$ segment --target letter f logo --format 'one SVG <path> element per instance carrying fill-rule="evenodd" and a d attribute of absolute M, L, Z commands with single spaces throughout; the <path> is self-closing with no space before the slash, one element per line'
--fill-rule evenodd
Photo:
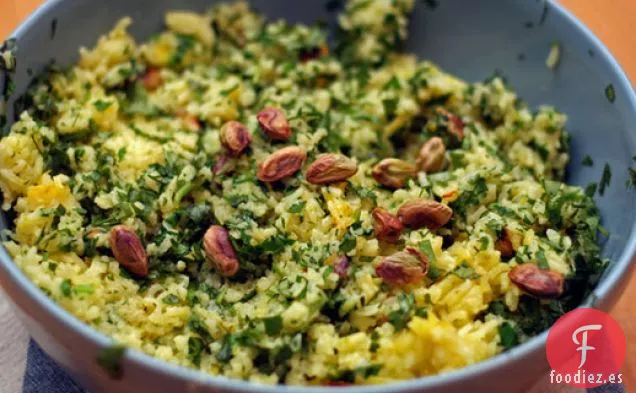
<path fill-rule="evenodd" d="M 572 341 L 576 344 L 581 346 L 577 348 L 577 351 L 581 351 L 581 362 L 578 368 L 580 369 L 585 364 L 586 360 L 586 354 L 588 350 L 595 350 L 596 348 L 587 345 L 588 331 L 591 330 L 601 330 L 602 325 L 598 324 L 596 325 L 588 325 L 582 326 L 575 330 L 572 336 Z M 577 335 L 582 332 L 582 338 L 581 342 L 578 341 Z"/>

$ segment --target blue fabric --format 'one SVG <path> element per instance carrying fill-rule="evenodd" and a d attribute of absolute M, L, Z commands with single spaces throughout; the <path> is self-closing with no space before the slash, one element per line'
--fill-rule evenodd
<path fill-rule="evenodd" d="M 35 342 L 31 341 L 29 345 L 26 371 L 24 376 L 23 393 L 86 393 L 83 389 L 78 386 L 63 369 L 41 350 Z M 594 389 L 588 389 L 588 393 L 625 393 L 625 388 L 621 385 L 612 385 L 608 384 Z"/>
<path fill-rule="evenodd" d="M 23 383 L 23 393 L 86 393 L 83 389 L 79 387 L 61 367 L 40 349 L 40 348 L 33 340 L 29 344 L 27 359 L 27 363 Z"/>

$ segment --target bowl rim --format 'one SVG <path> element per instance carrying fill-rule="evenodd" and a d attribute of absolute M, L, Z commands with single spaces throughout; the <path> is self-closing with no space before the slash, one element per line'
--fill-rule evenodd
<path fill-rule="evenodd" d="M 434 375 L 405 380 L 395 381 L 380 385 L 354 385 L 346 387 L 339 387 L 339 391 L 354 393 L 364 393 L 405 392 L 440 387 L 453 381 L 473 378 L 493 371 L 510 361 L 518 361 L 545 348 L 549 329 L 515 347 L 485 360 L 462 368 Z M 235 392 L 264 393 L 277 393 L 283 390 L 292 390 L 305 393 L 324 393 L 325 387 L 311 387 L 292 385 L 266 385 L 209 374 L 167 362 L 154 357 L 134 348 L 130 348 L 125 352 L 122 362 L 124 369 L 127 363 L 147 369 L 151 369 L 155 372 L 160 372 L 169 377 Z M 4 274 L 15 283 L 20 291 L 26 294 L 51 316 L 56 322 L 79 335 L 99 348 L 106 348 L 113 345 L 112 339 L 81 321 L 50 298 L 33 283 L 13 261 L 3 245 L 0 249 L 0 273 Z M 629 79 L 616 59 L 598 37 L 581 21 L 562 5 L 552 0 L 544 0 L 551 14 L 555 14 L 567 25 L 564 27 L 574 31 L 586 39 L 596 53 L 596 58 L 614 79 L 614 86 L 619 96 L 626 101 L 627 107 L 636 119 L 636 94 Z M 630 235 L 620 256 L 606 275 L 579 307 L 592 307 L 607 299 L 620 287 L 619 283 L 628 277 L 630 266 L 636 262 L 636 221 L 632 226 Z M 49 0 L 42 4 L 8 36 L 19 38 L 38 23 L 41 18 L 68 0 Z"/>

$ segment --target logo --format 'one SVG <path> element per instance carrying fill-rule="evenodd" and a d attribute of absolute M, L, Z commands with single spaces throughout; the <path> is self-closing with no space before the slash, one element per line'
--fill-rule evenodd
<path fill-rule="evenodd" d="M 613 318 L 607 314 L 598 310 L 587 308 L 580 308 L 567 313 L 560 318 L 549 331 L 546 349 L 547 359 L 552 369 L 549 380 L 553 383 L 565 383 L 575 387 L 586 388 L 596 387 L 609 383 L 622 383 L 622 375 L 620 371 L 626 355 L 626 344 L 624 334 L 621 328 Z"/>
<path fill-rule="evenodd" d="M 586 361 L 586 355 L 588 350 L 594 350 L 595 348 L 591 346 L 587 346 L 587 330 L 599 330 L 603 327 L 600 325 L 585 325 L 575 330 L 572 336 L 572 339 L 575 344 L 581 344 L 581 346 L 577 348 L 577 351 L 582 351 L 581 356 L 581 362 L 578 368 L 582 368 Z M 582 331 L 582 342 L 579 342 L 577 338 L 577 334 Z"/>

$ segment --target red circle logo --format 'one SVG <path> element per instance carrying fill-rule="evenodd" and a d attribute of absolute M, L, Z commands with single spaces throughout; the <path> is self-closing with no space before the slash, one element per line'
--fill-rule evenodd
<path fill-rule="evenodd" d="M 548 361 L 552 369 L 550 379 L 552 383 L 563 383 L 582 388 L 591 388 L 610 383 L 623 383 L 620 371 L 626 355 L 626 343 L 623 331 L 616 321 L 609 315 L 596 309 L 586 308 L 580 308 L 567 313 L 557 320 L 549 332 L 547 340 L 546 352 Z"/>

